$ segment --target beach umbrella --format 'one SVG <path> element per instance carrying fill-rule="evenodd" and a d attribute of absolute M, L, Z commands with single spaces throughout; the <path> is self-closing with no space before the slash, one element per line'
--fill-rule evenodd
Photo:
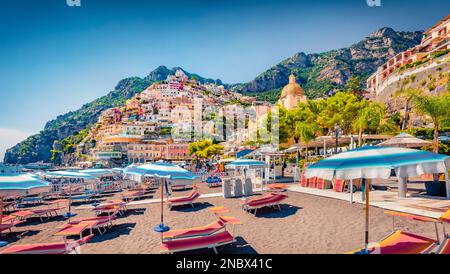
<path fill-rule="evenodd" d="M 396 176 L 400 179 L 423 174 L 436 173 L 446 173 L 446 179 L 447 198 L 450 198 L 450 185 L 448 173 L 448 169 L 450 166 L 450 156 L 438 154 L 426 151 L 403 148 L 372 146 L 367 146 L 341 153 L 320 161 L 316 163 L 309 165 L 304 174 L 305 178 L 317 177 L 332 181 L 334 179 L 348 180 L 361 179 L 364 186 L 366 207 L 365 226 L 365 248 L 362 252 L 367 251 L 369 235 L 369 188 L 366 179 L 388 179 L 391 175 L 391 171 L 395 171 Z"/>
<path fill-rule="evenodd" d="M 50 183 L 40 179 L 40 178 L 33 174 L 9 174 L 11 175 L 0 176 L 0 226 L 2 222 L 4 210 L 4 197 L 9 196 L 13 196 L 34 195 L 49 191 L 51 188 Z M 8 242 L 4 241 L 0 241 L 0 247 L 8 244 Z"/>
<path fill-rule="evenodd" d="M 60 170 L 62 171 L 57 171 L 47 172 L 43 173 L 43 176 L 47 178 L 69 179 L 77 179 L 82 180 L 85 182 L 97 182 L 98 180 L 95 176 L 77 171 L 66 171 Z M 68 212 L 67 212 L 63 215 L 64 217 L 69 219 L 70 221 L 70 218 L 76 216 L 76 214 L 71 212 L 72 200 L 72 184 L 69 184 L 69 193 Z"/>
<path fill-rule="evenodd" d="M 10 174 L 12 175 L 0 176 L 0 196 L 13 196 L 34 195 L 50 191 L 51 187 L 50 183 L 45 181 L 41 179 L 37 176 L 33 174 Z"/>
<path fill-rule="evenodd" d="M 432 142 L 420 139 L 406 133 L 400 133 L 392 138 L 385 141 L 377 145 L 382 146 L 400 147 L 411 148 L 415 148 L 420 147 L 427 146 L 432 144 Z"/>
<path fill-rule="evenodd" d="M 161 212 L 160 217 L 161 223 L 154 227 L 154 231 L 161 233 L 168 231 L 170 228 L 164 225 L 163 218 L 163 198 L 164 186 L 167 182 L 167 180 L 176 179 L 187 179 L 194 180 L 199 176 L 177 165 L 171 163 L 165 162 L 156 162 L 154 163 L 148 163 L 143 165 L 137 166 L 136 165 L 128 166 L 124 171 L 124 175 L 126 176 L 130 175 L 134 178 L 138 177 L 141 181 L 142 178 L 147 176 L 154 177 L 162 179 L 161 188 Z"/>

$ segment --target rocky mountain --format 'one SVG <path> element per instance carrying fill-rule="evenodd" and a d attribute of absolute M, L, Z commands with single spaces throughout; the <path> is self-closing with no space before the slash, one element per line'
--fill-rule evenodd
<path fill-rule="evenodd" d="M 422 35 L 421 31 L 411 32 L 398 32 L 390 28 L 385 28 L 380 29 L 361 41 L 349 47 L 320 53 L 311 54 L 307 54 L 300 52 L 288 58 L 264 72 L 258 76 L 252 81 L 247 83 L 234 85 L 232 90 L 247 94 L 265 92 L 277 92 L 282 87 L 288 83 L 288 77 L 291 72 L 295 74 L 298 81 L 305 90 L 306 94 L 309 98 L 313 98 L 325 96 L 330 91 L 335 91 L 343 88 L 351 76 L 357 76 L 364 82 L 377 68 L 391 57 L 397 53 L 405 50 L 420 43 Z"/>
<path fill-rule="evenodd" d="M 179 67 L 175 67 L 171 69 L 169 69 L 165 66 L 159 66 L 148 75 L 145 79 L 150 82 L 159 81 L 165 80 L 169 75 L 174 75 L 177 70 L 179 69 L 183 71 L 189 78 L 196 78 L 199 82 L 203 84 L 206 83 L 213 83 L 217 85 L 223 85 L 222 81 L 219 79 L 215 79 L 205 78 L 197 74 L 188 72 L 183 69 L 184 68 Z"/>

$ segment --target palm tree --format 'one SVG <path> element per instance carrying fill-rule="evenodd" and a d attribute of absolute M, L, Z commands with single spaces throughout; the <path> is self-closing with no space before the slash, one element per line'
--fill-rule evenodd
<path fill-rule="evenodd" d="M 358 147 L 362 147 L 362 135 L 367 129 L 372 128 L 377 128 L 383 123 L 383 119 L 385 115 L 385 107 L 378 103 L 371 103 L 359 110 L 358 114 L 352 124 L 353 129 L 358 132 Z"/>
<path fill-rule="evenodd" d="M 439 144 L 438 139 L 439 129 L 443 121 L 449 118 L 450 114 L 450 92 L 447 92 L 438 96 L 432 95 L 427 95 L 420 93 L 413 96 L 412 97 L 413 106 L 417 113 L 422 116 L 431 118 L 433 125 L 434 130 L 433 143 L 433 152 L 438 153 L 439 149 Z"/>
<path fill-rule="evenodd" d="M 403 118 L 401 129 L 404 130 L 406 129 L 408 122 L 409 112 L 410 114 L 411 108 L 412 100 L 417 96 L 423 93 L 422 90 L 409 87 L 406 88 L 402 87 L 402 88 L 394 93 L 395 98 L 396 97 L 402 97 L 405 99 L 404 114 L 404 120 Z"/>
<path fill-rule="evenodd" d="M 316 133 L 318 128 L 317 124 L 313 122 L 309 123 L 305 122 L 297 122 L 295 126 L 295 135 L 299 140 L 300 142 L 305 143 L 306 149 L 306 156 L 305 158 L 307 162 L 308 160 L 308 143 L 316 139 Z"/>

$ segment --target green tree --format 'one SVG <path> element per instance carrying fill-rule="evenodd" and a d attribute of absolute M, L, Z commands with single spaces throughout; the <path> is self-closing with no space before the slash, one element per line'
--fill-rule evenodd
<path fill-rule="evenodd" d="M 308 161 L 308 143 L 316 139 L 316 133 L 318 129 L 318 125 L 314 122 L 297 122 L 295 126 L 295 134 L 296 136 L 300 142 L 305 144 L 305 152 L 306 150 L 305 156 L 305 160 Z"/>
<path fill-rule="evenodd" d="M 360 147 L 362 144 L 362 134 L 367 130 L 371 130 L 376 131 L 382 123 L 385 116 L 385 106 L 379 103 L 367 103 L 369 104 L 359 110 L 357 115 L 353 122 L 352 127 L 353 125 L 353 130 L 357 131 L 358 135 L 358 146 Z"/>
<path fill-rule="evenodd" d="M 407 128 L 408 124 L 408 119 L 410 114 L 412 102 L 413 98 L 423 93 L 420 89 L 416 89 L 411 87 L 402 87 L 402 88 L 394 93 L 395 98 L 396 97 L 400 97 L 404 98 L 405 102 L 404 111 L 404 115 L 402 123 L 401 129 L 404 130 Z"/>
<path fill-rule="evenodd" d="M 434 133 L 433 136 L 433 152 L 438 153 L 439 149 L 439 144 L 438 140 L 439 130 L 440 127 L 443 122 L 449 119 L 450 113 L 450 92 L 445 92 L 447 93 L 437 96 L 433 95 L 429 95 L 421 93 L 415 94 L 412 98 L 413 107 L 419 115 L 421 115 L 426 118 L 430 118 L 433 124 Z"/>
<path fill-rule="evenodd" d="M 213 140 L 207 139 L 204 139 L 190 143 L 188 150 L 189 154 L 195 156 L 197 160 L 200 159 L 205 159 L 210 158 L 217 155 L 221 155 L 223 152 L 223 146 L 218 144 L 214 144 Z"/>

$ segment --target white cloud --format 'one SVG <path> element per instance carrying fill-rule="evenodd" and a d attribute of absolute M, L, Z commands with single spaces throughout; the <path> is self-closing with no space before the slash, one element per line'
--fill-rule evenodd
<path fill-rule="evenodd" d="M 4 158 L 4 155 L 7 149 L 15 145 L 28 137 L 32 135 L 32 133 L 27 132 L 14 129 L 0 128 L 0 162 L 2 162 Z"/>

